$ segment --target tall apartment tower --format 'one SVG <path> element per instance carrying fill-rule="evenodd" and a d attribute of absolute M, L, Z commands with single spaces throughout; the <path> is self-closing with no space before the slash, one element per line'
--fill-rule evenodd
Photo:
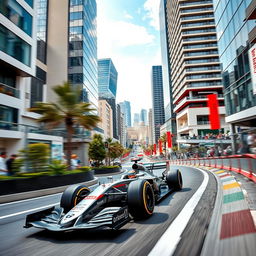
<path fill-rule="evenodd" d="M 152 100 L 153 106 L 152 110 L 153 118 L 153 143 L 157 143 L 160 136 L 160 126 L 164 124 L 165 120 L 164 109 L 163 88 L 162 67 L 163 66 L 152 66 L 151 82 L 152 88 Z"/>
<path fill-rule="evenodd" d="M 226 117 L 226 122 L 230 124 L 232 133 L 237 136 L 232 136 L 233 142 L 233 148 L 235 152 L 238 148 L 238 144 L 244 144 L 249 131 L 256 133 L 256 69 L 255 65 L 256 47 L 256 28 L 255 24 L 256 14 L 256 0 L 250 1 L 243 0 L 237 1 L 222 1 L 214 0 L 214 9 L 216 24 L 218 39 L 219 52 L 223 70 L 223 82 L 225 95 Z"/>
<path fill-rule="evenodd" d="M 117 119 L 116 100 L 117 82 L 118 74 L 114 65 L 111 59 L 107 58 L 108 59 L 99 59 L 98 62 L 98 81 L 99 95 L 99 99 L 103 99 L 107 100 L 111 107 L 113 112 L 113 137 L 117 139 L 118 139 L 118 132 Z"/>
<path fill-rule="evenodd" d="M 134 113 L 133 124 L 133 126 L 138 126 L 140 122 L 140 114 L 138 113 Z"/>
<path fill-rule="evenodd" d="M 131 127 L 131 106 L 129 101 L 125 101 L 120 103 L 119 103 L 121 108 L 121 112 L 124 113 L 125 121 L 126 128 L 127 127 Z"/>
<path fill-rule="evenodd" d="M 214 18 L 213 1 L 209 0 L 198 1 L 196 0 L 167 0 L 166 5 L 166 14 L 167 16 L 166 23 L 170 69 L 171 83 L 173 102 L 175 106 L 173 110 L 176 114 L 177 128 L 177 132 L 178 136 L 177 141 L 179 145 L 190 143 L 192 138 L 198 138 L 209 133 L 219 133 L 219 130 L 210 130 L 209 115 L 209 111 L 207 107 L 207 94 L 217 94 L 219 105 L 219 112 L 221 120 L 221 127 L 227 129 L 229 128 L 225 123 L 225 112 L 221 69 L 217 44 L 216 31 Z M 224 129 L 220 130 L 224 133 Z"/>
<path fill-rule="evenodd" d="M 166 131 L 170 131 L 174 136 L 175 142 L 176 140 L 176 135 L 177 131 L 176 126 L 176 114 L 173 110 L 174 108 L 172 92 L 171 72 L 170 67 L 170 58 L 168 50 L 167 19 L 167 10 L 166 6 L 167 4 L 167 0 L 161 0 L 160 5 L 159 18 L 160 22 L 161 56 L 162 61 L 163 83 L 164 102 L 165 118 L 165 127 Z"/>

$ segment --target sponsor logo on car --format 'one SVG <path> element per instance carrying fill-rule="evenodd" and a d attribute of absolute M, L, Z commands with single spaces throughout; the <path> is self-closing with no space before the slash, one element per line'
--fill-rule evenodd
<path fill-rule="evenodd" d="M 122 219 L 127 219 L 129 215 L 128 213 L 128 209 L 126 208 L 125 207 L 124 211 L 116 216 L 113 217 L 113 223 L 117 223 L 116 222 L 121 220 Z"/>

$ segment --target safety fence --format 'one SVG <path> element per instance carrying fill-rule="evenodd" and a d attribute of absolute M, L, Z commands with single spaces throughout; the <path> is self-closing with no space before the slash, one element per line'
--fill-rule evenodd
<path fill-rule="evenodd" d="M 224 156 L 201 158 L 180 159 L 172 160 L 168 160 L 170 164 L 181 165 L 194 165 L 211 167 L 229 170 L 229 171 L 233 171 L 241 174 L 245 176 L 255 182 L 256 182 L 256 155 L 254 154 L 245 154 L 241 155 L 236 155 Z"/>

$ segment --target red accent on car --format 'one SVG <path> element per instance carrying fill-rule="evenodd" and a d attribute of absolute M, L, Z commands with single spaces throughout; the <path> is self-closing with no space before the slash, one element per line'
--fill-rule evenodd
<path fill-rule="evenodd" d="M 104 194 L 99 195 L 96 199 L 97 200 L 102 199 L 100 198 L 104 197 Z"/>
<path fill-rule="evenodd" d="M 116 188 L 121 187 L 127 185 L 125 184 L 119 184 L 112 187 Z"/>

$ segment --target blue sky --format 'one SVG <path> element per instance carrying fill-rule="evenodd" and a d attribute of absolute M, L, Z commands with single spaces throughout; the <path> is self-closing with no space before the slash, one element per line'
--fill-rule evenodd
<path fill-rule="evenodd" d="M 159 8 L 160 0 L 97 0 L 98 16 L 97 14 L 98 37 L 98 58 L 111 58 L 118 72 L 117 102 L 127 100 L 131 102 L 132 113 L 138 112 L 143 108 L 147 109 L 151 108 L 152 103 L 151 96 L 151 69 L 152 65 L 160 65 L 161 61 L 159 25 Z"/>

